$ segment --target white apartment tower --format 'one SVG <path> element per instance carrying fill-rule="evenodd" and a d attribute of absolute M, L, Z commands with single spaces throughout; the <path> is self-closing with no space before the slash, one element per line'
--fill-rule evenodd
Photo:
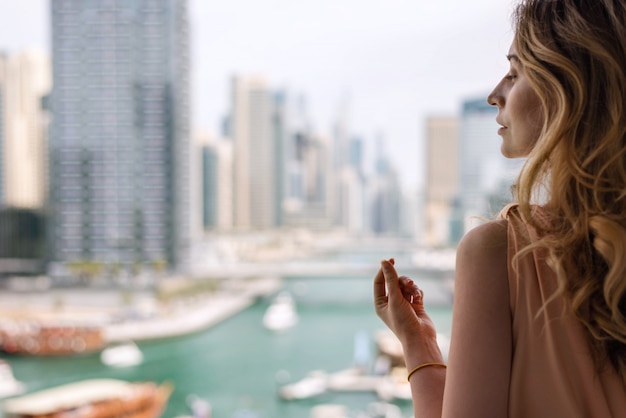
<path fill-rule="evenodd" d="M 43 108 L 44 97 L 49 93 L 51 85 L 51 76 L 50 61 L 47 54 L 37 51 L 26 51 L 12 55 L 0 55 L 0 206 L 33 209 L 42 209 L 46 200 L 47 188 L 46 140 L 48 119 L 47 113 Z"/>
<path fill-rule="evenodd" d="M 232 88 L 231 134 L 234 146 L 234 227 L 241 230 L 268 229 L 277 226 L 277 166 L 276 161 L 278 154 L 274 125 L 274 108 L 273 95 L 265 78 L 252 76 L 244 77 L 233 77 Z"/>
<path fill-rule="evenodd" d="M 429 117 L 426 121 L 426 142 L 425 207 L 426 222 L 425 229 L 425 244 L 432 246 L 444 246 L 456 243 L 463 231 L 456 231 L 458 224 L 454 218 L 458 214 L 460 173 L 459 166 L 459 117 Z"/>

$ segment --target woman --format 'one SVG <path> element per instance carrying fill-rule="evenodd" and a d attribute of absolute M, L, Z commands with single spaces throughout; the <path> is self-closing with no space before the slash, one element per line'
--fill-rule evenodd
<path fill-rule="evenodd" d="M 413 396 L 415 417 L 626 417 L 626 0 L 525 0 L 515 10 L 515 37 L 508 55 L 510 70 L 488 97 L 489 103 L 498 107 L 497 121 L 502 139 L 501 152 L 507 157 L 528 157 L 514 188 L 517 202 L 505 208 L 497 219 L 470 230 L 458 245 L 449 367 L 444 366 L 433 325 L 424 309 L 421 291 L 406 277 L 399 278 L 392 261 L 384 260 L 374 282 L 375 311 L 402 342 Z"/>

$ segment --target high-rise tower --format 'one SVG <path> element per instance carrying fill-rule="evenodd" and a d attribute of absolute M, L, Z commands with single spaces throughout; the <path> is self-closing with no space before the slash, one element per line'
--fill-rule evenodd
<path fill-rule="evenodd" d="M 164 262 L 181 267 L 187 263 L 190 232 L 189 141 L 189 59 L 187 0 L 51 0 L 53 69 L 52 118 L 50 140 L 50 160 L 53 260 L 63 262 L 86 260 L 119 264 Z"/>
<path fill-rule="evenodd" d="M 462 220 L 454 217 L 462 218 L 459 207 L 459 184 L 460 180 L 459 167 L 459 118 L 455 116 L 441 117 L 429 117 L 426 121 L 426 133 L 425 210 L 426 223 L 425 228 L 425 243 L 432 246 L 455 245 L 459 240 L 463 232 Z"/>
<path fill-rule="evenodd" d="M 234 77 L 232 84 L 232 137 L 234 145 L 234 227 L 242 230 L 271 228 L 277 225 L 277 172 L 276 161 L 278 154 L 276 131 L 274 124 L 274 98 L 268 84 L 262 77 Z"/>
<path fill-rule="evenodd" d="M 50 60 L 47 54 L 35 50 L 0 56 L 0 207 L 42 210 L 46 196 L 46 137 L 48 117 L 43 107 L 44 97 L 50 92 Z"/>

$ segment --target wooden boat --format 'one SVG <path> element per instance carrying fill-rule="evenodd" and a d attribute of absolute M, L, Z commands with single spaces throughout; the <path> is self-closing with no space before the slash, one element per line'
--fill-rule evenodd
<path fill-rule="evenodd" d="M 7 400 L 3 403 L 3 410 L 6 418 L 61 418 L 65 417 L 86 418 L 112 418 L 116 417 L 135 418 L 159 418 L 164 411 L 172 391 L 171 385 L 167 384 L 158 385 L 153 382 L 129 382 L 113 379 L 92 379 L 67 384 L 36 392 Z"/>
<path fill-rule="evenodd" d="M 7 326 L 0 327 L 0 349 L 8 354 L 50 356 L 82 354 L 99 351 L 105 347 L 105 340 L 101 327 L 88 325 L 52 325 L 33 322 L 18 323 Z"/>

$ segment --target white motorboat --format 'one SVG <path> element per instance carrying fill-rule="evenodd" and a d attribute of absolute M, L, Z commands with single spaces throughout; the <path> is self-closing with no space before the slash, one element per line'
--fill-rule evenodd
<path fill-rule="evenodd" d="M 131 341 L 127 341 L 110 345 L 101 352 L 100 357 L 103 364 L 112 367 L 128 367 L 137 365 L 143 363 L 143 354 L 136 344 Z"/>
<path fill-rule="evenodd" d="M 299 318 L 297 312 L 295 302 L 293 298 L 289 292 L 283 291 L 278 294 L 267 309 L 263 317 L 263 323 L 266 328 L 275 331 L 281 331 L 292 327 L 297 324 Z"/>
<path fill-rule="evenodd" d="M 6 360 L 0 359 L 0 399 L 18 395 L 24 392 L 25 388 L 23 383 L 19 381 L 14 377 L 12 369 L 10 365 Z"/>
<path fill-rule="evenodd" d="M 327 389 L 327 375 L 324 371 L 316 370 L 309 373 L 309 375 L 302 379 L 296 382 L 282 386 L 279 390 L 280 397 L 286 400 L 306 399 L 325 393 Z"/>

